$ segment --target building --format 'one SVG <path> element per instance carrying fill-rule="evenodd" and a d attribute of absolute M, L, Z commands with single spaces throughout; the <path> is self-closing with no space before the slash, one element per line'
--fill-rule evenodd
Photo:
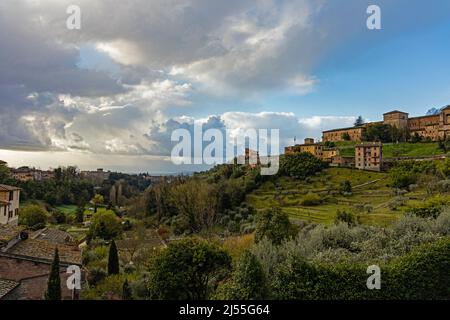
<path fill-rule="evenodd" d="M 314 139 L 310 138 L 306 138 L 304 141 L 304 144 L 298 144 L 293 146 L 285 147 L 285 154 L 289 154 L 301 152 L 306 152 L 311 154 L 319 158 L 323 158 L 323 145 L 319 143 L 314 143 Z"/>
<path fill-rule="evenodd" d="M 24 166 L 26 167 L 21 167 L 16 169 L 12 169 L 12 177 L 17 180 L 24 182 L 29 181 L 40 181 L 54 178 L 54 173 L 51 169 L 46 171 L 28 167 Z"/>
<path fill-rule="evenodd" d="M 382 144 L 374 142 L 375 143 L 363 143 L 355 145 L 355 167 L 358 169 L 377 171 L 381 171 L 383 159 Z"/>
<path fill-rule="evenodd" d="M 330 166 L 337 167 L 354 167 L 355 165 L 355 158 L 346 156 L 336 155 L 331 158 L 331 161 Z"/>
<path fill-rule="evenodd" d="M 357 127 L 352 127 L 336 129 L 325 131 L 323 133 L 323 137 L 322 137 L 324 142 L 336 142 L 348 140 L 349 141 L 356 141 L 358 142 L 363 140 L 363 135 L 365 130 L 365 126 L 359 126 Z M 346 138 L 347 135 L 347 140 Z"/>
<path fill-rule="evenodd" d="M 111 172 L 109 171 L 104 171 L 104 169 L 103 168 L 99 168 L 95 171 L 81 171 L 80 175 L 82 179 L 84 179 L 92 181 L 99 183 L 103 182 L 104 180 L 108 180 Z"/>
<path fill-rule="evenodd" d="M 364 132 L 368 126 L 376 124 L 385 124 L 402 129 L 408 130 L 412 135 L 416 134 L 425 139 L 429 139 L 433 141 L 437 141 L 440 139 L 444 139 L 450 135 L 450 105 L 441 109 L 438 114 L 410 118 L 408 113 L 397 110 L 389 112 L 383 114 L 383 121 L 368 123 L 361 126 L 346 128 L 329 130 L 323 132 L 323 141 L 335 142 L 347 140 L 356 141 L 358 142 L 363 140 Z"/>
<path fill-rule="evenodd" d="M 60 274 L 61 280 L 62 298 L 66 300 L 77 298 L 80 293 L 76 290 L 71 290 L 66 286 L 67 280 L 70 275 L 67 271 L 67 266 L 77 266 L 81 268 L 82 263 L 81 252 L 75 244 L 70 244 L 63 243 L 69 235 L 63 236 L 59 230 L 46 230 L 33 236 L 29 236 L 22 226 L 0 225 L 0 300 L 39 300 L 43 299 L 46 289 L 51 266 L 53 260 L 55 249 L 57 246 L 60 258 Z"/>
<path fill-rule="evenodd" d="M 20 188 L 15 187 L 6 185 L 0 185 L 0 225 L 11 224 L 18 224 L 19 211 L 20 193 Z"/>
<path fill-rule="evenodd" d="M 331 163 L 333 158 L 339 155 L 339 150 L 335 148 L 324 148 L 322 152 L 322 160 L 327 162 Z"/>

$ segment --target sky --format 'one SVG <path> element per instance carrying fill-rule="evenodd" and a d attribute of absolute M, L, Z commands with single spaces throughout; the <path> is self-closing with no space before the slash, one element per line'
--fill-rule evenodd
<path fill-rule="evenodd" d="M 424 115 L 429 108 L 438 108 L 450 104 L 450 58 L 450 2 L 446 0 L 415 1 L 399 0 L 260 0 L 128 0 L 1 0 L 0 5 L 0 158 L 15 167 L 26 165 L 41 168 L 75 165 L 82 169 L 102 168 L 127 172 L 171 173 L 198 169 L 188 165 L 177 166 L 171 162 L 170 154 L 175 142 L 170 141 L 173 130 L 184 128 L 192 132 L 194 120 L 202 122 L 205 128 L 216 128 L 236 137 L 249 128 L 280 129 L 280 148 L 307 137 L 319 139 L 323 130 L 352 125 L 359 114 L 367 121 L 381 121 L 382 113 L 398 109 L 416 116 Z M 368 5 L 378 5 L 381 11 L 381 30 L 369 30 L 366 25 Z M 81 11 L 81 29 L 67 29 L 67 7 L 77 5 Z"/>

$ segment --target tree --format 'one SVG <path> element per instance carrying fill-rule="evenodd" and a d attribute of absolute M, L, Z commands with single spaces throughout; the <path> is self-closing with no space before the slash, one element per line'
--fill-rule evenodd
<path fill-rule="evenodd" d="M 122 292 L 122 299 L 125 300 L 132 300 L 132 294 L 131 289 L 129 285 L 128 280 L 126 279 L 123 285 Z"/>
<path fill-rule="evenodd" d="M 292 226 L 290 222 L 287 214 L 282 212 L 279 208 L 275 208 L 271 210 L 266 210 L 262 212 L 259 216 L 257 223 L 255 237 L 255 242 L 259 242 L 261 240 L 265 237 L 273 243 L 277 245 L 281 244 L 284 240 L 294 235 L 295 231 L 294 227 Z"/>
<path fill-rule="evenodd" d="M 50 274 L 48 280 L 47 290 L 45 294 L 45 300 L 61 300 L 61 290 L 60 267 L 60 263 L 58 250 L 57 248 L 55 249 L 54 258 L 51 267 Z"/>
<path fill-rule="evenodd" d="M 45 227 L 46 221 L 47 221 L 48 213 L 44 208 L 38 205 L 29 205 L 22 208 L 19 217 L 19 224 L 24 225 L 34 230 Z"/>
<path fill-rule="evenodd" d="M 10 177 L 10 171 L 8 167 L 7 168 L 7 163 L 0 160 L 0 183 L 4 183 L 7 182 Z"/>
<path fill-rule="evenodd" d="M 364 118 L 363 120 L 362 116 L 358 116 L 358 117 L 355 122 L 354 125 L 355 126 L 362 126 L 364 123 Z"/>
<path fill-rule="evenodd" d="M 422 141 L 422 137 L 416 132 L 415 131 L 411 138 L 411 142 L 413 143 L 417 143 Z"/>
<path fill-rule="evenodd" d="M 342 139 L 345 141 L 351 141 L 351 135 L 350 137 L 349 133 L 346 132 L 342 134 Z"/>
<path fill-rule="evenodd" d="M 104 212 L 100 212 L 96 214 L 92 217 L 90 226 L 89 235 L 93 238 L 97 238 L 95 237 L 101 238 L 105 240 L 111 240 L 121 235 L 122 229 L 121 223 L 119 218 L 111 211 L 106 211 Z"/>
<path fill-rule="evenodd" d="M 347 224 L 350 227 L 355 225 L 356 224 L 356 220 L 353 214 L 345 211 L 342 211 L 338 210 L 336 215 L 335 222 L 337 224 L 342 222 Z"/>
<path fill-rule="evenodd" d="M 215 196 L 218 192 L 213 185 L 193 179 L 186 180 L 173 186 L 170 191 L 170 199 L 176 210 L 188 223 L 191 232 L 198 232 L 204 229 L 211 227 L 215 224 L 217 217 L 217 197 Z"/>
<path fill-rule="evenodd" d="M 262 267 L 256 256 L 247 250 L 237 259 L 233 273 L 232 280 L 220 287 L 219 286 L 217 297 L 222 300 L 262 300 L 266 298 L 268 292 L 266 276 Z"/>
<path fill-rule="evenodd" d="M 328 164 L 317 158 L 313 155 L 309 153 L 303 152 L 301 153 L 286 154 L 280 157 L 280 169 L 278 174 L 281 175 L 288 176 L 299 179 L 304 179 L 315 174 L 328 166 Z"/>
<path fill-rule="evenodd" d="M 76 221 L 79 223 L 83 223 L 84 219 L 84 207 L 80 206 L 78 206 L 76 212 Z"/>
<path fill-rule="evenodd" d="M 349 180 L 344 180 L 346 181 L 341 182 L 341 192 L 346 193 L 352 193 L 352 188 L 351 184 Z"/>
<path fill-rule="evenodd" d="M 112 275 L 119 274 L 120 270 L 119 264 L 119 260 L 117 248 L 114 239 L 111 243 L 109 251 L 108 260 L 108 275 Z"/>
<path fill-rule="evenodd" d="M 94 212 L 97 213 L 97 210 L 98 206 L 104 203 L 104 197 L 102 195 L 98 194 L 97 193 L 91 201 L 94 205 Z"/>
<path fill-rule="evenodd" d="M 163 250 L 153 259 L 149 269 L 150 273 L 148 284 L 149 299 L 174 300 L 203 300 L 208 298 L 216 285 L 227 275 L 231 266 L 231 258 L 225 250 L 212 243 L 210 243 L 202 239 L 192 238 L 188 238 L 170 244 L 167 248 Z"/>

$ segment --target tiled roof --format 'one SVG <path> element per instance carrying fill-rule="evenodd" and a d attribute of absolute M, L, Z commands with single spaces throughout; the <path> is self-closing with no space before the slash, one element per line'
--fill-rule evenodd
<path fill-rule="evenodd" d="M 32 239 L 36 239 L 48 241 L 48 242 L 59 245 L 62 244 L 70 244 L 74 242 L 74 240 L 72 236 L 68 233 L 58 229 L 51 228 L 47 228 L 37 232 L 33 235 L 31 237 Z"/>
<path fill-rule="evenodd" d="M 18 282 L 10 280 L 0 279 L 0 299 L 1 299 L 10 292 L 16 288 L 19 284 Z"/>
<path fill-rule="evenodd" d="M 81 253 L 76 246 L 61 245 L 53 244 L 49 242 L 44 240 L 34 239 L 28 239 L 20 242 L 7 251 L 7 253 L 17 255 L 34 258 L 47 260 L 48 261 L 52 261 L 54 256 L 54 251 L 57 246 L 61 263 L 72 264 L 76 264 L 81 265 Z"/>
<path fill-rule="evenodd" d="M 8 242 L 18 235 L 21 232 L 25 229 L 23 226 L 17 226 L 8 224 L 6 225 L 0 225 L 0 242 Z"/>
<path fill-rule="evenodd" d="M 20 190 L 20 188 L 13 186 L 6 185 L 0 184 L 0 191 L 11 191 Z"/>

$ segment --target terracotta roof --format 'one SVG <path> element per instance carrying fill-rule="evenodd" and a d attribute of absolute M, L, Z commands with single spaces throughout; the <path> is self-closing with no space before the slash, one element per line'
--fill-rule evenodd
<path fill-rule="evenodd" d="M 3 279 L 0 279 L 0 299 L 1 299 L 18 286 L 21 284 L 15 281 Z"/>
<path fill-rule="evenodd" d="M 44 240 L 32 239 L 28 239 L 20 242 L 7 251 L 8 254 L 18 255 L 32 258 L 43 259 L 48 261 L 52 261 L 54 256 L 54 252 L 56 247 L 58 248 L 60 260 L 63 263 L 72 264 L 76 264 L 81 265 L 81 253 L 76 246 L 60 245 L 53 244 L 49 242 Z"/>
<path fill-rule="evenodd" d="M 20 188 L 13 186 L 6 185 L 0 184 L 0 191 L 11 191 L 20 190 Z"/>
<path fill-rule="evenodd" d="M 69 244 L 74 242 L 74 240 L 72 236 L 68 233 L 64 231 L 58 229 L 50 228 L 45 228 L 45 229 L 38 231 L 31 236 L 32 239 L 35 239 L 44 240 L 51 243 L 59 245 L 60 244 Z"/>
<path fill-rule="evenodd" d="M 8 224 L 6 225 L 0 225 L 0 242 L 8 242 L 14 238 L 21 232 L 26 229 L 22 226 L 17 226 Z"/>

